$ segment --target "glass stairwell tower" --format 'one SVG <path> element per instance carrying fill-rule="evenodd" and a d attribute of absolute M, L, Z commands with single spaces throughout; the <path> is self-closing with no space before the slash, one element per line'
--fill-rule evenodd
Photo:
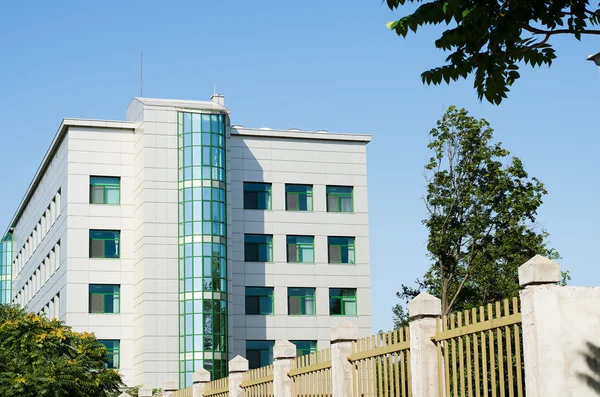
<path fill-rule="evenodd" d="M 216 380 L 227 375 L 227 307 L 226 182 L 225 174 L 226 114 L 178 112 L 179 216 L 179 361 L 180 387 L 191 386 L 194 369 L 202 367 L 211 372 L 211 378 Z"/>
<path fill-rule="evenodd" d="M 0 304 L 9 304 L 12 300 L 12 235 L 9 231 L 0 241 Z"/>

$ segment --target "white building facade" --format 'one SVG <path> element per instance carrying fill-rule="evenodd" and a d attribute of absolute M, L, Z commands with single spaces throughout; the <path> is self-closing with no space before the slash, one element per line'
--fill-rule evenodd
<path fill-rule="evenodd" d="M 190 386 L 193 370 L 204 366 L 216 379 L 226 374 L 228 360 L 239 354 L 248 358 L 252 368 L 271 363 L 273 342 L 284 338 L 295 343 L 301 355 L 328 347 L 329 327 L 347 319 L 357 324 L 363 336 L 371 335 L 371 312 L 366 160 L 366 146 L 371 136 L 231 126 L 230 115 L 222 96 L 216 95 L 207 102 L 134 98 L 127 110 L 127 121 L 64 119 L 33 180 L 0 243 L 0 302 L 16 302 L 30 311 L 61 319 L 76 330 L 92 332 L 108 349 L 107 365 L 120 369 L 128 385 L 160 386 L 167 378 L 178 379 L 181 387 Z"/>

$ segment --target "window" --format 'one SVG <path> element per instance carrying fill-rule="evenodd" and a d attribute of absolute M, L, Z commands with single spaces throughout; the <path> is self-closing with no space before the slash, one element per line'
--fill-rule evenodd
<path fill-rule="evenodd" d="M 356 299 L 356 289 L 348 288 L 332 288 L 329 290 L 330 308 L 330 315 L 357 316 Z"/>
<path fill-rule="evenodd" d="M 89 313 L 120 313 L 120 285 L 97 285 L 89 284 Z"/>
<path fill-rule="evenodd" d="M 328 237 L 328 247 L 329 263 L 340 264 L 355 264 L 355 241 L 354 237 Z"/>
<path fill-rule="evenodd" d="M 286 184 L 285 188 L 286 190 L 286 210 L 291 211 L 313 211 L 312 185 L 302 185 Z"/>
<path fill-rule="evenodd" d="M 120 231 L 100 230 L 90 230 L 90 243 L 89 248 L 90 258 L 120 258 Z"/>
<path fill-rule="evenodd" d="M 308 354 L 315 353 L 316 353 L 317 349 L 317 342 L 315 341 L 291 341 L 295 346 L 296 344 L 297 357 L 300 357 Z"/>
<path fill-rule="evenodd" d="M 353 187 L 339 186 L 326 186 L 327 202 L 327 212 L 354 212 L 353 205 Z"/>
<path fill-rule="evenodd" d="M 120 365 L 120 340 L 104 340 L 98 339 L 98 342 L 104 345 L 106 349 L 105 364 L 106 368 L 114 369 L 118 369 Z"/>
<path fill-rule="evenodd" d="M 246 299 L 245 297 L 246 314 L 254 314 L 269 315 L 274 313 L 273 302 L 273 287 L 246 287 L 245 289 Z"/>
<path fill-rule="evenodd" d="M 315 263 L 314 254 L 314 236 L 287 236 L 287 262 L 294 263 Z"/>
<path fill-rule="evenodd" d="M 245 261 L 252 262 L 272 262 L 272 235 L 245 234 Z"/>
<path fill-rule="evenodd" d="M 271 210 L 271 183 L 244 182 L 244 209 L 250 209 Z"/>
<path fill-rule="evenodd" d="M 90 203 L 95 204 L 120 204 L 120 177 L 112 177 L 90 176 Z"/>
<path fill-rule="evenodd" d="M 246 357 L 249 362 L 249 369 L 255 369 L 272 364 L 273 360 L 273 351 L 274 341 L 255 341 L 247 340 L 246 343 Z"/>
<path fill-rule="evenodd" d="M 288 288 L 288 315 L 315 315 L 315 288 Z"/>

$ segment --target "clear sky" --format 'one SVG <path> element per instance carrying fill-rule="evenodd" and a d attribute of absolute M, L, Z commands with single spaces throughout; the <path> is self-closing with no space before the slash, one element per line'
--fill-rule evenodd
<path fill-rule="evenodd" d="M 125 108 L 133 96 L 139 95 L 139 50 L 144 50 L 144 96 L 208 100 L 215 83 L 231 111 L 234 123 L 250 127 L 297 128 L 373 134 L 373 140 L 368 146 L 368 167 L 372 273 L 373 329 L 391 328 L 391 306 L 397 302 L 394 294 L 402 283 L 410 283 L 430 266 L 425 254 L 426 231 L 420 222 L 426 215 L 421 198 L 424 191 L 423 167 L 427 159 L 428 133 L 447 106 L 454 104 L 490 121 L 499 140 L 524 162 L 531 175 L 540 178 L 550 191 L 539 213 L 539 223 L 551 233 L 550 242 L 562 255 L 561 268 L 571 270 L 573 285 L 600 285 L 600 263 L 592 248 L 600 244 L 599 183 L 600 128 L 597 123 L 600 101 L 600 71 L 584 58 L 600 50 L 600 40 L 595 36 L 579 42 L 569 37 L 553 37 L 559 55 L 552 68 L 522 69 L 522 78 L 500 107 L 478 102 L 471 80 L 440 87 L 422 86 L 420 72 L 443 61 L 444 55 L 432 45 L 439 28 L 426 29 L 422 35 L 401 39 L 386 29 L 385 24 L 402 13 L 389 11 L 382 0 L 305 1 L 105 1 L 2 2 L 0 8 L 0 161 L 2 193 L 0 197 L 0 230 L 9 222 L 63 117 L 125 119 Z"/>

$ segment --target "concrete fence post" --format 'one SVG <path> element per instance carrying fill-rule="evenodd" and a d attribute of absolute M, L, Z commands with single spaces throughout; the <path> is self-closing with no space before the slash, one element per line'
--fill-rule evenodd
<path fill-rule="evenodd" d="M 274 395 L 278 397 L 291 397 L 291 380 L 288 375 L 291 368 L 292 360 L 296 358 L 296 346 L 287 340 L 281 340 L 276 342 L 273 349 L 273 357 L 274 361 L 273 365 L 274 385 Z"/>
<path fill-rule="evenodd" d="M 353 397 L 352 380 L 353 382 L 352 365 L 348 359 L 352 353 L 352 342 L 358 340 L 358 325 L 348 322 L 343 322 L 338 325 L 331 328 L 330 338 L 331 344 L 331 359 L 332 363 L 331 372 L 332 397 Z"/>
<path fill-rule="evenodd" d="M 436 334 L 436 319 L 441 316 L 441 300 L 427 293 L 421 293 L 408 303 L 410 344 L 410 349 L 412 393 L 413 397 L 438 397 L 440 388 L 438 377 L 438 362 L 436 344 L 430 339 Z"/>
<path fill-rule="evenodd" d="M 243 391 L 241 387 L 243 373 L 247 371 L 249 367 L 248 360 L 238 355 L 236 357 L 229 361 L 229 397 L 243 397 Z"/>
<path fill-rule="evenodd" d="M 163 382 L 163 397 L 174 397 L 174 393 L 178 390 L 178 385 L 176 380 L 169 379 Z"/>
<path fill-rule="evenodd" d="M 206 383 L 210 382 L 211 378 L 211 374 L 203 368 L 199 368 L 194 372 L 193 377 L 193 392 L 192 397 L 203 397 Z"/>
<path fill-rule="evenodd" d="M 520 287 L 526 287 L 520 291 L 521 310 L 522 316 L 523 348 L 525 376 L 525 384 L 528 397 L 575 396 L 572 388 L 566 388 L 567 367 L 572 364 L 563 361 L 563 349 L 570 335 L 562 335 L 559 323 L 562 317 L 560 310 L 559 287 L 556 283 L 560 281 L 560 264 L 537 254 L 518 269 Z"/>
<path fill-rule="evenodd" d="M 152 397 L 153 393 L 152 392 L 152 388 L 144 387 L 142 386 L 138 391 L 138 397 Z"/>

